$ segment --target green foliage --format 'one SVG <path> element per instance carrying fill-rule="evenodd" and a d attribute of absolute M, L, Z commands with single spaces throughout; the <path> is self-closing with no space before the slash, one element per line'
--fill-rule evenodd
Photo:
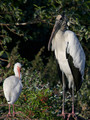
<path fill-rule="evenodd" d="M 43 51 L 44 51 L 44 47 L 43 46 L 35 57 L 35 59 L 31 62 L 32 66 L 32 70 L 36 70 L 36 67 L 38 71 L 42 71 L 44 66 L 42 58 L 40 57 Z"/>
<path fill-rule="evenodd" d="M 50 82 L 44 83 L 45 79 L 47 80 L 48 79 L 52 80 L 51 82 L 58 78 L 56 75 L 55 71 L 57 71 L 56 65 L 56 61 L 51 57 L 45 68 L 44 67 L 42 58 L 41 57 L 43 51 L 43 47 L 36 56 L 35 58 L 37 58 L 36 60 L 32 61 L 33 62 L 27 65 L 26 61 L 25 63 L 23 63 L 25 67 L 22 67 L 22 77 L 23 89 L 21 94 L 19 98 L 16 103 L 15 111 L 20 111 L 23 113 L 19 115 L 21 116 L 16 116 L 18 117 L 22 116 L 24 120 L 26 117 L 24 116 L 26 116 L 31 119 L 39 119 L 56 120 L 63 119 L 57 115 L 61 113 L 62 103 L 62 88 L 60 84 L 58 83 L 57 82 L 54 88 L 52 87 L 53 85 L 50 86 L 51 83 Z M 89 114 L 90 94 L 88 89 L 90 86 L 90 82 L 88 81 L 89 77 L 88 79 L 89 76 L 87 76 L 84 81 L 81 89 L 75 97 L 75 109 L 79 115 L 88 119 L 89 118 Z M 3 105 L 7 102 L 6 101 L 2 93 L 1 95 L 0 104 L 4 103 L 3 104 L 2 108 L 1 106 L 2 111 L 0 111 L 0 113 L 1 117 L 3 113 L 7 113 L 8 109 L 8 108 Z M 71 110 L 71 100 L 68 94 L 67 94 L 66 98 L 65 109 L 66 113 L 67 111 L 70 112 Z M 53 61 L 53 65 L 51 68 L 51 64 L 52 65 L 50 61 Z M 8 70 L 7 73 L 4 76 L 8 74 L 10 74 Z M 40 66 L 42 65 L 42 69 L 38 66 Z M 0 90 L 2 90 L 2 86 L 1 85 Z M 11 53 L 15 53 L 15 49 L 14 51 Z M 55 74 L 55 76 L 51 76 L 54 74 Z M 31 64 L 31 67 L 28 66 Z M 17 57 L 16 61 L 18 59 Z M 32 65 L 36 64 L 35 65 L 35 66 Z M 10 69 L 11 71 L 13 70 L 11 69 Z M 23 60 L 25 61 L 27 60 Z M 52 75 L 51 73 L 52 71 Z M 46 77 L 47 76 L 49 77 Z M 53 89 L 50 89 L 51 88 Z"/>
<path fill-rule="evenodd" d="M 42 72 L 42 78 L 44 82 L 49 82 L 50 83 L 50 87 L 53 87 L 57 85 L 58 81 L 60 81 L 59 78 L 57 66 L 56 60 L 54 59 L 54 55 L 53 57 L 51 56 L 48 60 L 48 62 L 45 67 L 44 70 L 44 72 Z"/>

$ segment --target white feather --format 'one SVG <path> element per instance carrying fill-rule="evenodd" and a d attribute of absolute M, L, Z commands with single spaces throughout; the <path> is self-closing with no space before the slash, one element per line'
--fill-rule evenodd
<path fill-rule="evenodd" d="M 79 70 L 83 78 L 84 73 L 85 63 L 85 55 L 81 45 L 79 41 L 74 32 L 67 30 L 65 33 L 65 39 L 66 37 L 65 42 L 68 43 L 67 52 L 71 55 L 73 59 L 73 63 L 76 68 L 79 68 Z"/>
<path fill-rule="evenodd" d="M 22 84 L 21 79 L 19 79 L 19 75 L 17 74 L 14 75 L 16 76 L 11 76 L 5 79 L 3 85 L 3 89 L 5 97 L 9 105 L 10 104 L 14 104 L 14 101 L 15 103 L 18 98 L 22 90 L 23 85 Z M 16 68 L 17 66 L 21 67 L 20 64 L 19 62 L 19 64 L 15 64 L 14 69 L 15 73 L 18 73 Z"/>

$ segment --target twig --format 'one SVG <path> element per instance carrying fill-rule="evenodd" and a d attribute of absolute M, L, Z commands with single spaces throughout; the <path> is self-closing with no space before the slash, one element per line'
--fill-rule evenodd
<path fill-rule="evenodd" d="M 87 47 L 83 45 L 83 46 L 88 53 L 90 54 L 90 52 Z"/>
<path fill-rule="evenodd" d="M 36 24 L 42 22 L 43 23 L 47 23 L 46 20 L 42 20 L 38 19 L 37 20 L 29 21 L 30 22 L 18 23 L 0 23 L 0 26 L 13 26 L 14 25 L 19 26 L 23 26 L 31 24 Z M 48 24 L 52 25 L 54 24 L 50 23 Z"/>
<path fill-rule="evenodd" d="M 8 106 L 8 104 L 3 104 L 5 105 L 1 104 L 0 103 L 0 107 L 3 106 Z"/>
<path fill-rule="evenodd" d="M 7 117 L 5 116 L 7 115 L 4 115 L 0 117 L 1 120 Z"/>
<path fill-rule="evenodd" d="M 0 108 L 2 106 L 8 106 L 8 104 L 0 104 Z M 15 106 L 20 107 L 20 105 L 15 104 Z"/>
<path fill-rule="evenodd" d="M 0 96 L 3 96 L 3 94 L 0 94 Z"/>
<path fill-rule="evenodd" d="M 22 23 L 9 23 L 11 24 L 7 23 L 6 24 L 4 23 L 0 23 L 0 26 L 6 26 L 7 29 L 11 32 L 19 36 L 24 36 L 24 34 L 18 34 L 13 30 L 12 30 L 7 26 L 14 26 L 12 25 L 20 26 L 24 26 L 30 24 L 36 24 L 41 22 L 44 23 L 48 24 L 53 25 L 52 23 L 47 23 L 47 21 L 46 20 L 42 20 L 38 19 L 38 20 L 28 22 Z M 3 37 L 2 35 L 1 37 Z"/>
<path fill-rule="evenodd" d="M 4 90 L 0 90 L 1 94 L 3 91 Z"/>
<path fill-rule="evenodd" d="M 3 37 L 7 37 L 7 35 L 0 35 L 0 37 L 5 38 Z M 1 42 L 0 40 L 0 44 L 3 44 Z"/>
<path fill-rule="evenodd" d="M 12 30 L 6 25 L 6 28 L 11 32 L 19 36 L 25 36 L 22 34 L 18 34 Z"/>
<path fill-rule="evenodd" d="M 0 59 L 1 61 L 5 61 L 8 62 L 8 60 L 1 58 Z"/>
<path fill-rule="evenodd" d="M 21 114 L 23 114 L 28 120 L 32 120 L 22 112 L 20 111 L 17 112 Z"/>
<path fill-rule="evenodd" d="M 19 110 L 15 117 L 12 116 L 8 117 L 7 116 L 6 114 L 5 116 L 6 113 L 0 117 L 0 119 L 2 119 L 6 118 L 7 120 L 12 118 L 19 119 L 17 117 L 24 119 L 25 118 L 28 120 L 32 120 L 22 112 L 20 111 Z M 17 114 L 21 114 L 25 116 L 26 117 L 24 117 Z"/>
<path fill-rule="evenodd" d="M 5 11 L 1 12 L 0 13 L 1 14 L 11 14 L 12 15 L 14 13 L 10 12 L 5 12 L 7 11 L 3 12 Z"/>

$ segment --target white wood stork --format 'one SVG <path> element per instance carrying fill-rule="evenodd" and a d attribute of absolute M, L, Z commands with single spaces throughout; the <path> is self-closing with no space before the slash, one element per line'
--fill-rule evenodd
<path fill-rule="evenodd" d="M 21 76 L 20 70 L 21 68 L 21 64 L 20 63 L 16 63 L 14 66 L 14 70 L 15 76 L 11 76 L 5 79 L 3 85 L 3 89 L 5 97 L 9 105 L 9 109 L 8 116 L 11 116 L 10 107 L 12 103 L 13 106 L 13 116 L 15 116 L 14 105 L 14 104 L 18 98 L 22 90 L 23 85 L 22 87 Z"/>
<path fill-rule="evenodd" d="M 48 50 L 50 50 L 50 47 L 53 49 L 51 50 L 54 51 L 55 55 L 56 58 L 59 65 L 60 71 L 62 71 L 62 76 L 63 92 L 63 101 L 62 112 L 61 116 L 64 116 L 65 119 L 64 105 L 65 97 L 65 91 L 67 90 L 71 91 L 72 97 L 72 113 L 69 113 L 68 116 L 68 120 L 69 120 L 69 119 L 71 115 L 75 117 L 74 108 L 74 89 L 75 87 L 77 92 L 80 88 L 83 80 L 85 64 L 85 54 L 81 45 L 79 41 L 74 32 L 70 31 L 71 30 L 66 30 L 66 27 L 67 21 L 65 16 L 58 15 L 56 18 L 56 21 L 52 31 L 50 39 L 48 45 Z M 51 44 L 52 46 L 52 48 L 51 46 Z"/>

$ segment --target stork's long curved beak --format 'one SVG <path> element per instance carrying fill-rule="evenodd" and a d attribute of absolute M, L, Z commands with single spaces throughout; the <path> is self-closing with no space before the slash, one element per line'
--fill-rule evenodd
<path fill-rule="evenodd" d="M 59 15 L 56 17 L 56 21 L 51 34 L 48 45 L 48 51 L 50 51 L 50 47 L 51 47 L 52 40 L 56 34 L 57 32 L 60 28 L 60 20 L 62 17 L 63 16 Z"/>
<path fill-rule="evenodd" d="M 56 21 L 51 34 L 48 45 L 48 51 L 50 51 L 51 44 L 52 40 L 56 34 L 59 28 L 58 25 L 59 25 L 59 21 Z"/>
<path fill-rule="evenodd" d="M 18 73 L 19 75 L 19 80 L 20 78 L 20 67 L 17 66 Z"/>
<path fill-rule="evenodd" d="M 51 43 L 54 35 L 55 29 L 55 24 L 54 26 L 49 40 L 48 47 L 48 51 L 50 51 Z"/>

